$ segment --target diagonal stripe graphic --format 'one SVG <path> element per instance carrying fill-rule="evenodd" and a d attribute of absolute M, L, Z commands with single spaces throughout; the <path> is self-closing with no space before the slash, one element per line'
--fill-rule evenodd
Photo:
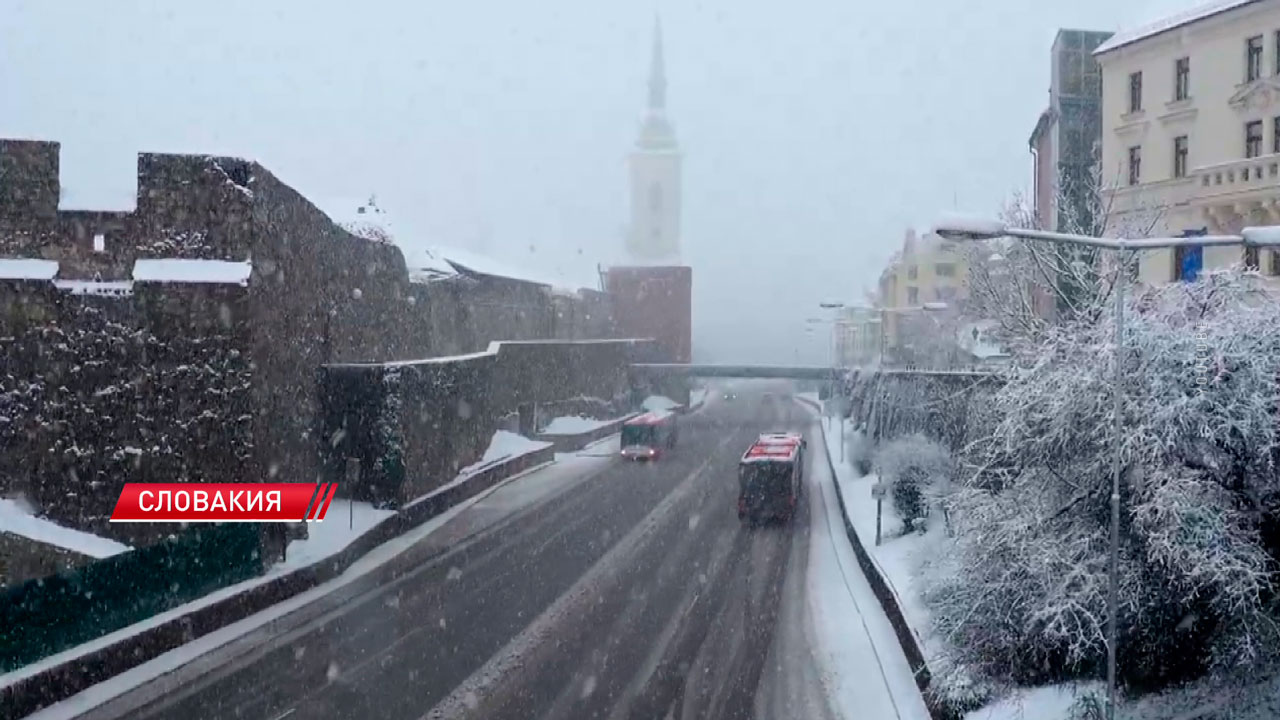
<path fill-rule="evenodd" d="M 330 487 L 330 491 L 327 498 L 324 503 L 323 508 L 319 510 L 317 521 L 323 520 L 327 512 L 329 506 L 334 496 L 336 496 L 337 483 L 332 483 Z"/>
<path fill-rule="evenodd" d="M 314 487 L 312 497 L 307 506 L 306 512 L 304 514 L 302 521 L 310 521 L 313 506 L 316 504 L 316 499 L 322 484 L 316 484 L 315 489 Z"/>

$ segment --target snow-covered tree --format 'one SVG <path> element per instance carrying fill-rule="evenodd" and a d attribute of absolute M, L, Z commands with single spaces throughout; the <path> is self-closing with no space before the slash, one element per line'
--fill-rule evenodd
<path fill-rule="evenodd" d="M 933 486 L 943 481 L 950 475 L 951 458 L 947 447 L 921 434 L 911 434 L 894 439 L 875 452 L 874 468 L 881 481 L 889 484 L 892 490 L 891 496 L 897 513 L 909 527 L 913 521 L 926 517 L 928 513 L 928 498 L 933 495 Z"/>
<path fill-rule="evenodd" d="M 1280 609 L 1275 592 L 1280 564 L 1280 479 L 1277 425 L 1280 391 L 1280 302 L 1263 291 L 1256 275 L 1232 271 L 1206 274 L 1200 282 L 1156 288 L 1130 303 L 1123 342 L 1121 465 L 1123 475 L 1119 647 L 1121 676 L 1131 684 L 1154 685 L 1197 674 L 1215 666 L 1237 668 L 1270 659 L 1280 651 Z M 938 628 L 973 665 L 994 676 L 1028 683 L 1098 673 L 1105 658 L 1110 495 L 1114 452 L 1114 316 L 1100 307 L 1097 316 L 1045 329 L 1035 346 L 1028 345 L 990 405 L 994 425 L 990 437 L 971 443 L 962 456 L 958 490 L 946 500 L 954 537 L 927 593 Z"/>
<path fill-rule="evenodd" d="M 1005 238 L 986 242 L 967 244 L 965 251 L 969 270 L 968 313 L 972 318 L 998 321 L 1000 340 L 1008 346 L 1037 341 L 1050 325 L 1096 321 L 1113 288 L 1119 265 L 1105 260 L 1097 249 L 1076 245 Z M 1136 239 L 1150 235 L 1164 213 L 1158 208 L 1124 214 L 1115 212 L 1103 186 L 1098 162 L 1091 169 L 1055 193 L 1056 206 L 1061 207 L 1058 232 L 1099 237 L 1121 235 Z M 1033 229 L 1044 229 L 1027 197 L 1015 192 L 998 215 L 1008 226 Z"/>

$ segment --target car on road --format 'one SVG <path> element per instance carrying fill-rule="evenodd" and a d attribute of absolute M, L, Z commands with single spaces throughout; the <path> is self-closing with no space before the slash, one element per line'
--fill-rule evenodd
<path fill-rule="evenodd" d="M 621 456 L 633 460 L 655 460 L 661 457 L 663 453 L 676 447 L 678 432 L 676 414 L 670 411 L 650 411 L 624 422 L 621 431 Z"/>
<path fill-rule="evenodd" d="M 739 464 L 739 491 L 737 511 L 740 522 L 753 525 L 766 520 L 791 521 L 803 484 L 804 453 L 808 444 L 799 433 L 777 432 L 761 434 L 743 455 Z"/>

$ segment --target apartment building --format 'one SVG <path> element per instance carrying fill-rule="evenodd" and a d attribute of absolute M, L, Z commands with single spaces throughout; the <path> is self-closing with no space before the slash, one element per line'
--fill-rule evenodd
<path fill-rule="evenodd" d="M 1051 49 L 1049 104 L 1039 117 L 1028 142 L 1033 160 L 1033 205 L 1038 227 L 1049 230 L 1078 232 L 1089 229 L 1094 223 L 1093 212 L 1096 206 L 1092 196 L 1097 186 L 1093 174 L 1101 144 L 1102 81 L 1100 68 L 1092 52 L 1112 35 L 1107 32 L 1063 29 L 1058 31 Z"/>
<path fill-rule="evenodd" d="M 1217 0 L 1139 28 L 1118 33 L 1096 48 L 1094 55 L 1102 69 L 1103 179 L 1109 214 L 1107 235 L 1129 237 L 1237 233 L 1247 225 L 1280 224 L 1280 0 Z M 1150 285 L 1195 277 L 1201 270 L 1244 263 L 1272 276 L 1280 276 L 1280 259 L 1274 251 L 1245 251 L 1241 248 L 1217 247 L 1148 251 L 1141 255 L 1137 279 Z"/>
<path fill-rule="evenodd" d="M 881 275 L 877 303 L 882 312 L 882 331 L 886 357 L 902 360 L 911 348 L 920 348 L 924 340 L 950 334 L 950 329 L 944 326 L 944 317 L 957 316 L 967 297 L 968 265 L 964 255 L 955 244 L 932 233 L 919 236 L 909 228 L 904 237 L 902 249 L 895 254 Z M 949 310 L 936 316 L 921 310 L 926 303 L 946 303 Z"/>
<path fill-rule="evenodd" d="M 840 309 L 835 323 L 837 363 L 840 367 L 859 367 L 872 365 L 878 362 L 881 344 L 880 313 L 876 308 L 865 306 L 848 306 Z"/>

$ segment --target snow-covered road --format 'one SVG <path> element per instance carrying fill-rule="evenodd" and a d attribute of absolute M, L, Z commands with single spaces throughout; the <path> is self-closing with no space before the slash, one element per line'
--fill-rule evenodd
<path fill-rule="evenodd" d="M 411 720 L 448 706 L 444 717 L 528 718 L 629 717 L 893 718 L 915 720 L 928 717 L 900 649 L 844 538 L 820 436 L 810 414 L 779 397 L 746 396 L 686 417 L 679 448 L 661 464 L 618 464 L 616 439 L 491 491 L 403 538 L 377 549 L 337 580 L 225 631 L 212 634 L 43 712 L 41 717 L 142 718 L 162 719 L 311 717 L 349 719 L 378 716 Z M 811 441 L 805 500 L 792 526 L 743 528 L 734 514 L 738 457 L 759 431 L 804 428 Z"/>

